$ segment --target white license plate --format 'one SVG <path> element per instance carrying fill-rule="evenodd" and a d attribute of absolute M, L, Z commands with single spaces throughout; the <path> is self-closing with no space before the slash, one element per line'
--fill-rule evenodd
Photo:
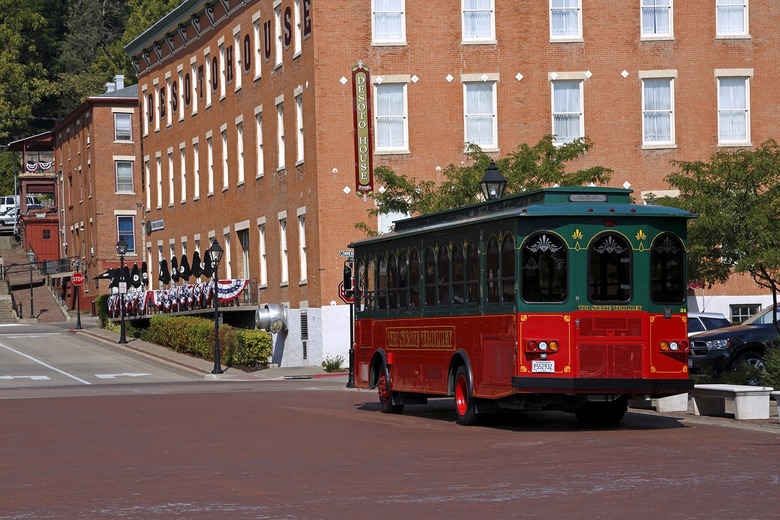
<path fill-rule="evenodd" d="M 532 373 L 555 373 L 555 362 L 551 360 L 532 360 Z"/>

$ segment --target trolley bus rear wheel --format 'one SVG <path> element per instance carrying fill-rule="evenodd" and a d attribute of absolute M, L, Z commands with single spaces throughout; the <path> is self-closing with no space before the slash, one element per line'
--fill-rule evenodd
<path fill-rule="evenodd" d="M 400 414 L 403 410 L 404 406 L 401 404 L 393 404 L 392 401 L 393 393 L 390 386 L 390 380 L 389 371 L 386 365 L 382 365 L 377 385 L 380 405 L 380 410 L 384 413 Z"/>
<path fill-rule="evenodd" d="M 627 401 L 624 397 L 614 401 L 594 403 L 592 402 L 586 403 L 574 413 L 581 424 L 588 426 L 612 426 L 618 424 L 623 418 L 627 410 Z"/>
<path fill-rule="evenodd" d="M 471 394 L 471 384 L 469 376 L 465 366 L 460 366 L 456 372 L 455 381 L 455 402 L 456 420 L 458 424 L 470 426 L 477 424 L 477 416 L 475 408 L 475 400 Z"/>

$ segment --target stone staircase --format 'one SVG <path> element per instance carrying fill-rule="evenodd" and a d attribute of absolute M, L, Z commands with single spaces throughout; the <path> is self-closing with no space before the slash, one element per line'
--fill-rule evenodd
<path fill-rule="evenodd" d="M 0 323 L 4 324 L 7 323 L 14 323 L 17 321 L 17 317 L 12 301 L 7 282 L 3 279 L 0 279 Z"/>

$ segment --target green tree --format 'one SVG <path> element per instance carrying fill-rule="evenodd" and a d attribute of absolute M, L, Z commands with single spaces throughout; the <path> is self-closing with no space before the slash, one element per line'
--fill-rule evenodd
<path fill-rule="evenodd" d="M 376 203 L 376 208 L 369 210 L 369 214 L 374 215 L 396 212 L 413 215 L 435 212 L 475 203 L 481 200 L 480 180 L 493 160 L 476 145 L 471 145 L 466 152 L 472 165 L 457 167 L 451 163 L 443 171 L 444 179 L 440 184 L 397 174 L 392 169 L 382 166 L 375 169 L 376 182 L 384 188 L 381 192 L 375 192 L 372 196 Z M 585 138 L 558 146 L 554 145 L 552 136 L 548 135 L 532 146 L 523 144 L 505 158 L 495 161 L 496 165 L 507 180 L 506 196 L 553 185 L 571 186 L 592 183 L 606 183 L 609 179 L 613 170 L 605 167 L 597 166 L 572 172 L 566 172 L 566 164 L 587 152 L 594 145 Z M 358 227 L 368 231 L 368 226 L 358 223 Z"/>
<path fill-rule="evenodd" d="M 665 178 L 670 185 L 680 190 L 680 197 L 667 199 L 661 203 L 696 211 L 700 217 L 691 223 L 689 233 L 689 277 L 709 287 L 717 283 L 724 283 L 733 272 L 750 274 L 759 286 L 772 290 L 773 304 L 777 305 L 778 289 L 780 285 L 780 147 L 773 141 L 767 141 L 754 150 L 720 151 L 711 156 L 709 162 L 695 161 L 691 162 L 677 161 L 672 164 L 678 169 Z"/>
<path fill-rule="evenodd" d="M 35 107 L 52 89 L 42 57 L 45 53 L 38 43 L 48 40 L 40 36 L 46 34 L 47 19 L 35 9 L 37 3 L 19 2 L 15 0 L 0 0 L 0 69 L 0 141 L 13 140 L 29 135 L 28 129 L 37 129 Z"/>

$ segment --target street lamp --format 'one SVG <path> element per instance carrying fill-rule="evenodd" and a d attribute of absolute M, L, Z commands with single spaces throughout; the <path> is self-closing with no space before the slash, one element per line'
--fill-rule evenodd
<path fill-rule="evenodd" d="M 214 351 L 214 367 L 211 374 L 223 374 L 220 361 L 219 328 L 219 317 L 218 268 L 224 251 L 214 237 L 209 251 L 213 266 L 214 298 L 214 326 L 215 330 Z"/>
<path fill-rule="evenodd" d="M 507 182 L 506 178 L 499 171 L 494 162 L 491 162 L 491 164 L 487 169 L 480 183 L 481 189 L 485 200 L 493 200 L 500 199 L 503 195 Z"/>
<path fill-rule="evenodd" d="M 116 245 L 117 254 L 120 258 L 119 285 L 120 305 L 120 337 L 118 343 L 120 344 L 124 344 L 128 343 L 126 338 L 125 329 L 125 308 L 124 295 L 126 291 L 126 282 L 124 279 L 124 259 L 128 249 L 128 244 L 124 238 L 120 238 Z"/>
<path fill-rule="evenodd" d="M 35 259 L 35 253 L 31 247 L 26 255 L 29 263 L 30 281 L 30 319 L 34 318 L 33 289 L 33 266 Z"/>

